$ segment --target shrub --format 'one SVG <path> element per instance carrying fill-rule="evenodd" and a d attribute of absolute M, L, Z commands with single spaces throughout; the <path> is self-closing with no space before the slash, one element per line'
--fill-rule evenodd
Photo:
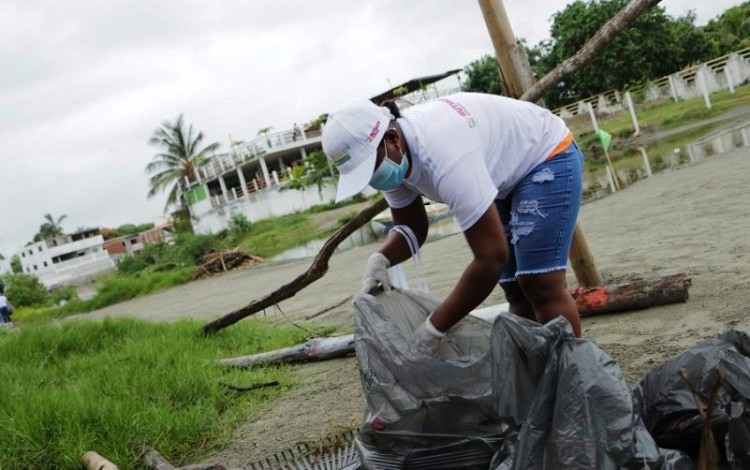
<path fill-rule="evenodd" d="M 5 294 L 14 307 L 37 306 L 45 305 L 49 300 L 46 288 L 37 277 L 25 274 L 12 274 L 5 277 L 5 281 L 6 285 Z"/>
<path fill-rule="evenodd" d="M 53 305 L 57 305 L 63 302 L 67 303 L 73 300 L 78 299 L 78 295 L 76 289 L 71 286 L 66 286 L 52 292 L 50 296 L 50 300 Z"/>
<path fill-rule="evenodd" d="M 144 269 L 149 266 L 149 262 L 147 258 L 140 254 L 132 254 L 120 257 L 117 262 L 116 267 L 117 271 L 121 274 L 134 274 Z"/>

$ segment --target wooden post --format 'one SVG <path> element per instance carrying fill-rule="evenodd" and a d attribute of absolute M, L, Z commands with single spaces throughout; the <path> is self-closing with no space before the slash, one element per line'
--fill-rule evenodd
<path fill-rule="evenodd" d="M 503 80 L 509 95 L 515 98 L 520 98 L 524 93 L 532 88 L 534 80 L 528 60 L 522 47 L 519 46 L 511 28 L 502 0 L 479 0 L 480 7 L 492 41 L 500 67 Z M 576 223 L 571 248 L 570 260 L 578 282 L 581 286 L 588 287 L 601 284 L 601 278 L 579 223 Z"/>

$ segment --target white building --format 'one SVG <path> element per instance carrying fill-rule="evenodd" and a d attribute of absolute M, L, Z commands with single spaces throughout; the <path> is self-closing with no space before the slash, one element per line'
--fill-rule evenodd
<path fill-rule="evenodd" d="M 91 278 L 96 275 L 114 269 L 114 263 L 103 246 L 104 240 L 98 229 L 89 229 L 82 231 L 49 239 L 26 246 L 16 254 L 21 261 L 23 273 L 36 276 L 49 288 L 84 280 Z"/>

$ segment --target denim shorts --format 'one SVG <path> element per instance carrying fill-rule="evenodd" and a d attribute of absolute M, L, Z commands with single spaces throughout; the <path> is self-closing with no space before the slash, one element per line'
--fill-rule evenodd
<path fill-rule="evenodd" d="M 518 276 L 546 273 L 565 269 L 582 195 L 582 154 L 574 141 L 567 149 L 540 164 L 521 180 L 505 199 L 495 201 L 507 238 L 509 250 L 509 259 L 501 274 L 499 283 L 516 282 Z"/>

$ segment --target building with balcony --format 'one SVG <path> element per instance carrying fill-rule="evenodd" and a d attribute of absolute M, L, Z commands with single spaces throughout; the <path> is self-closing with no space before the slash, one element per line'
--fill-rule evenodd
<path fill-rule="evenodd" d="M 229 153 L 216 154 L 195 169 L 194 174 L 186 177 L 183 185 L 195 232 L 201 233 L 214 233 L 227 228 L 231 217 L 235 214 L 242 214 L 251 222 L 307 209 L 315 205 L 332 202 L 335 198 L 335 184 L 309 186 L 302 190 L 289 188 L 289 181 L 293 176 L 292 167 L 304 164 L 303 159 L 313 152 L 322 151 L 321 138 L 322 125 L 303 128 L 295 126 L 291 129 L 260 136 L 249 142 L 235 143 Z M 460 91 L 459 69 L 444 73 L 412 79 L 372 98 L 373 102 L 379 103 L 386 99 L 398 98 L 405 107 Z M 331 176 L 335 176 L 334 168 L 330 167 Z M 375 191 L 368 188 L 371 195 Z"/>
<path fill-rule="evenodd" d="M 49 239 L 28 245 L 21 250 L 17 254 L 21 262 L 23 273 L 33 275 L 39 278 L 42 283 L 49 288 L 86 280 L 114 268 L 114 263 L 103 246 L 104 241 L 99 229 L 87 229 L 78 232 Z"/>

